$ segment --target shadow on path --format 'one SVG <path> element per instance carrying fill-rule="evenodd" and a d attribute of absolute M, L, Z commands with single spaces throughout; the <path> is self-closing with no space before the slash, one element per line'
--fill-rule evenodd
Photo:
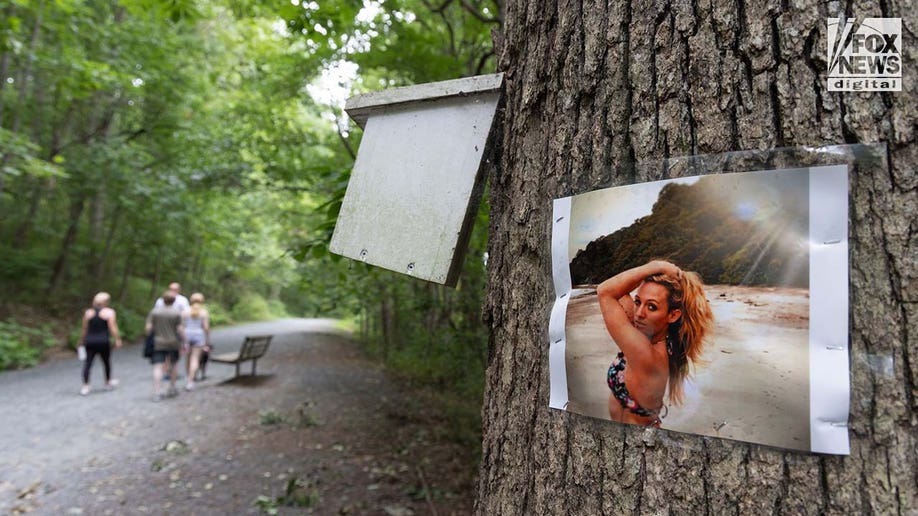
<path fill-rule="evenodd" d="M 238 377 L 228 379 L 220 382 L 219 386 L 257 387 L 260 387 L 271 382 L 274 377 L 274 374 L 259 374 L 255 376 L 249 375 L 241 375 Z"/>

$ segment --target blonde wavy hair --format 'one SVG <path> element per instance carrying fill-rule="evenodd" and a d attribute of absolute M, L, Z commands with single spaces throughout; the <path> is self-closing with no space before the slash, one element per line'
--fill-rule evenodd
<path fill-rule="evenodd" d="M 681 404 L 683 399 L 683 385 L 685 378 L 689 376 L 690 368 L 700 363 L 700 358 L 704 350 L 705 340 L 713 330 L 714 316 L 703 290 L 704 284 L 699 274 L 689 271 L 684 271 L 681 278 L 660 274 L 649 276 L 645 281 L 659 284 L 665 287 L 669 293 L 668 300 L 668 310 L 679 309 L 683 312 L 677 321 L 669 325 L 666 343 L 669 357 L 669 402 L 675 405 Z"/>
<path fill-rule="evenodd" d="M 193 293 L 190 297 L 190 308 L 191 316 L 195 318 L 200 316 L 204 301 L 204 296 L 200 293 Z"/>
<path fill-rule="evenodd" d="M 110 294 L 106 292 L 99 292 L 94 296 L 92 304 L 93 308 L 102 308 L 108 306 L 111 298 Z"/>

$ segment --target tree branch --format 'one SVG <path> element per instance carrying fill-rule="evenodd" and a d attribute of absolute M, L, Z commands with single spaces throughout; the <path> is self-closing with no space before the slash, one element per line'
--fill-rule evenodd
<path fill-rule="evenodd" d="M 445 0 L 439 7 L 435 7 L 427 0 L 422 0 L 422 2 L 431 12 L 435 13 L 442 14 L 445 10 L 454 0 Z"/>
<path fill-rule="evenodd" d="M 496 17 L 488 17 L 483 14 L 478 10 L 476 6 L 472 5 L 468 0 L 461 0 L 462 7 L 480 21 L 484 23 L 498 24 L 499 26 L 502 22 L 500 16 Z"/>
<path fill-rule="evenodd" d="M 453 0 L 445 0 L 440 6 L 435 7 L 427 0 L 422 0 L 422 2 L 431 12 L 440 16 L 448 32 L 449 38 L 449 55 L 456 56 L 457 54 L 454 30 L 449 20 L 446 15 L 445 10 L 448 7 L 452 4 Z"/>
<path fill-rule="evenodd" d="M 344 135 L 341 130 L 341 124 L 339 123 L 339 119 L 336 115 L 335 123 L 336 131 L 343 146 L 350 156 L 351 156 L 352 160 L 356 160 L 356 152 L 352 148 L 346 137 Z"/>
<path fill-rule="evenodd" d="M 492 49 L 487 52 L 481 55 L 479 59 L 475 70 L 474 75 L 481 75 L 489 57 L 496 55 L 493 49 Z"/>

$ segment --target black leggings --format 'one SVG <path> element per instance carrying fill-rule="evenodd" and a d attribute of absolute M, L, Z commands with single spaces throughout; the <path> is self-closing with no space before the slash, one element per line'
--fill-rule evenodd
<path fill-rule="evenodd" d="M 106 383 L 111 380 L 111 371 L 110 356 L 111 350 L 110 343 L 89 343 L 85 345 L 87 356 L 83 368 L 82 374 L 84 384 L 89 384 L 90 371 L 94 358 L 98 354 L 101 358 L 103 363 Z"/>

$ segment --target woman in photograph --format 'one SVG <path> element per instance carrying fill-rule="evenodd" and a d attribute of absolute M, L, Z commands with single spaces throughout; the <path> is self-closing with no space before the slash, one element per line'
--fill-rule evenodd
<path fill-rule="evenodd" d="M 680 404 L 683 396 L 683 383 L 689 372 L 689 364 L 696 365 L 703 350 L 704 340 L 713 327 L 713 314 L 705 297 L 700 276 L 693 272 L 684 272 L 675 265 L 666 261 L 656 260 L 620 273 L 600 284 L 597 290 L 601 311 L 607 330 L 621 350 L 608 370 L 607 382 L 611 392 L 608 403 L 611 420 L 627 423 L 659 427 L 665 414 L 664 396 L 669 385 L 669 404 Z M 629 316 L 619 300 L 635 289 L 633 318 Z"/>

